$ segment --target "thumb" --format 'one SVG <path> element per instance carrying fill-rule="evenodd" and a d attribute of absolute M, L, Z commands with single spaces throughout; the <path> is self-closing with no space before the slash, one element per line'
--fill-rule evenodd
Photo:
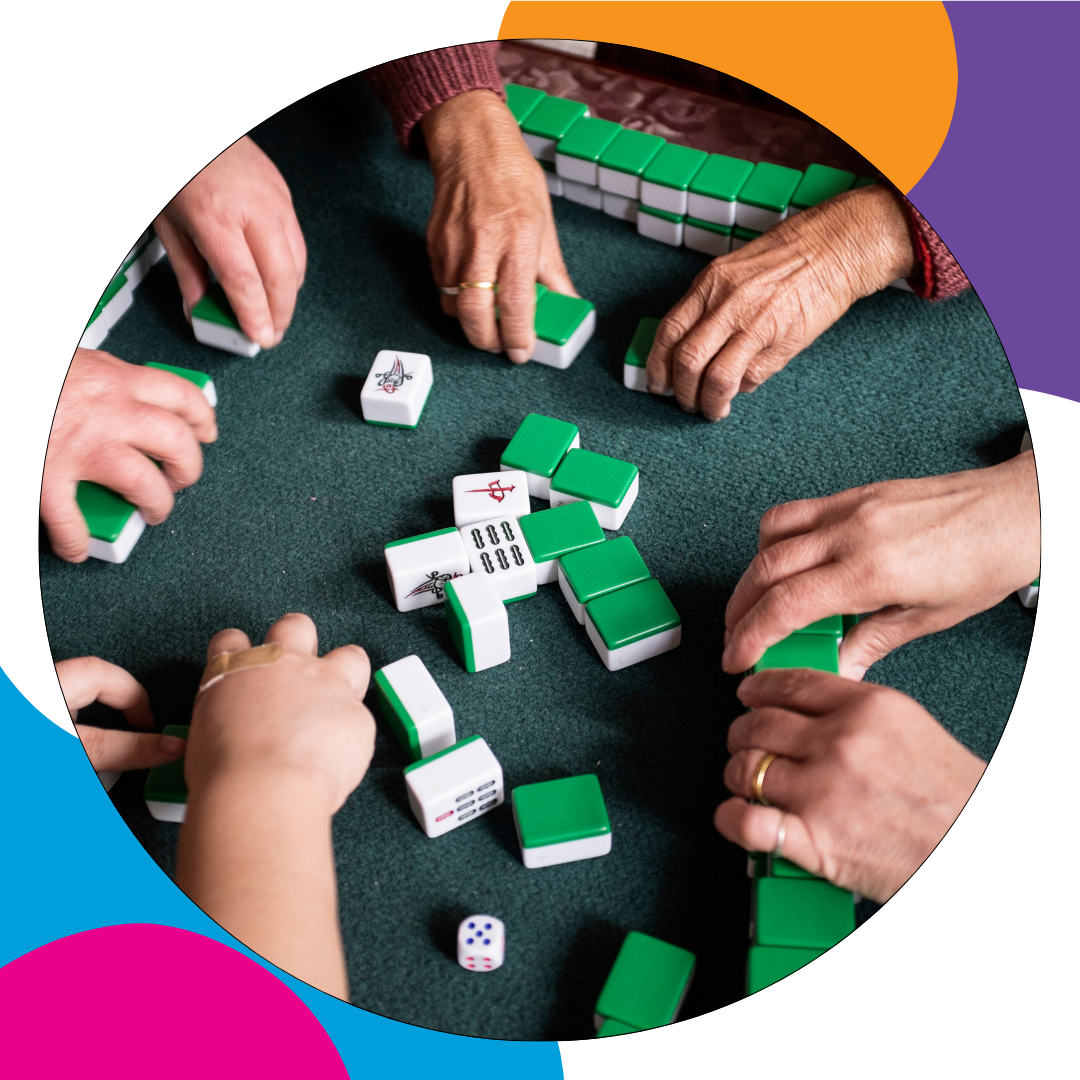
<path fill-rule="evenodd" d="M 869 667 L 903 644 L 939 629 L 933 622 L 931 612 L 924 608 L 891 606 L 865 617 L 844 637 L 839 654 L 840 675 L 855 681 L 861 681 Z"/>

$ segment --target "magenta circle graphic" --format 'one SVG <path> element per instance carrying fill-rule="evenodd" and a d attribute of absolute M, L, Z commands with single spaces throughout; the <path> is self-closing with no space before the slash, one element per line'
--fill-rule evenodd
<path fill-rule="evenodd" d="M 229 946 L 187 930 L 153 924 L 129 924 L 89 930 L 49 943 L 0 968 L 0 1075 L 41 1080 L 134 1076 L 181 1080 L 248 1077 L 347 1080 L 347 1072 L 330 1038 L 304 1003 L 273 973 Z"/>

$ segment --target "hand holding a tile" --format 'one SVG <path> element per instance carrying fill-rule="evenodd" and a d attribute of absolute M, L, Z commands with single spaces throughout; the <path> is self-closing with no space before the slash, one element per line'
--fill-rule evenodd
<path fill-rule="evenodd" d="M 185 740 L 150 733 L 153 720 L 146 691 L 132 675 L 122 668 L 97 657 L 87 656 L 60 661 L 54 666 L 72 720 L 76 722 L 80 710 L 96 701 L 122 712 L 129 724 L 146 732 L 135 732 L 76 724 L 76 730 L 95 771 L 123 771 L 152 768 L 173 761 L 183 753 Z"/>
<path fill-rule="evenodd" d="M 435 198 L 426 238 L 435 284 L 453 287 L 464 281 L 498 282 L 499 320 L 495 316 L 496 295 L 489 289 L 463 289 L 459 295 L 442 297 L 443 311 L 458 318 L 471 344 L 491 352 L 504 351 L 514 364 L 528 361 L 534 346 L 535 282 L 562 294 L 577 295 L 563 263 L 544 174 L 526 146 L 512 114 L 492 92 L 477 89 L 458 95 L 427 113 L 421 122 L 435 177 Z"/>
<path fill-rule="evenodd" d="M 921 705 L 892 688 L 846 680 L 831 674 L 803 669 L 778 669 L 759 673 L 743 681 L 737 694 L 750 711 L 732 722 L 727 743 L 732 756 L 724 772 L 725 784 L 734 796 L 718 806 L 713 823 L 724 836 L 750 851 L 775 851 L 783 818 L 783 856 L 812 873 L 883 903 L 915 872 L 953 824 L 980 779 L 986 764 L 950 735 Z M 765 754 L 775 754 L 760 788 L 769 806 L 749 802 L 755 775 Z"/>
<path fill-rule="evenodd" d="M 306 270 L 306 247 L 286 183 L 271 159 L 246 135 L 211 162 L 178 193 L 154 222 L 154 229 L 165 246 L 183 296 L 185 315 L 190 320 L 192 309 L 207 290 L 212 271 L 225 292 L 245 335 L 266 349 L 279 343 L 289 325 Z"/>
<path fill-rule="evenodd" d="M 883 184 L 844 193 L 775 226 L 739 250 L 714 260 L 699 274 L 688 292 L 660 323 L 647 364 L 648 390 L 659 395 L 673 388 L 676 399 L 687 412 L 699 411 L 710 421 L 728 416 L 735 394 L 752 392 L 837 321 L 854 301 L 912 273 L 914 253 L 907 217 L 898 200 Z"/>
<path fill-rule="evenodd" d="M 840 650 L 840 673 L 860 680 L 869 666 L 909 640 L 948 628 L 991 607 L 1038 576 L 1040 559 L 1040 510 L 1034 456 L 1028 451 L 998 466 L 935 477 L 891 481 L 848 490 L 826 498 L 796 501 L 772 508 L 761 518 L 759 552 L 735 589 L 727 608 L 723 668 L 731 674 L 747 670 L 769 646 L 811 622 L 841 612 L 872 612 L 847 633 Z"/>
<path fill-rule="evenodd" d="M 158 368 L 129 364 L 105 352 L 79 348 L 76 352 L 61 392 L 46 453 L 40 509 L 53 551 L 61 558 L 75 562 L 86 560 L 89 547 L 88 528 L 74 497 L 80 480 L 99 482 L 138 506 L 148 524 L 161 523 L 173 509 L 173 493 L 194 483 L 203 471 L 200 444 L 217 440 L 215 412 L 198 388 L 186 379 Z"/>

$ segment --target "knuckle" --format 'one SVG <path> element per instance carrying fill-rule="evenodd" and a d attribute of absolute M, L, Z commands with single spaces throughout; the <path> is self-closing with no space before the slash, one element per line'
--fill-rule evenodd
<path fill-rule="evenodd" d="M 678 368 L 691 371 L 699 371 L 707 365 L 714 354 L 700 342 L 688 342 L 682 341 L 674 350 L 674 361 Z"/>

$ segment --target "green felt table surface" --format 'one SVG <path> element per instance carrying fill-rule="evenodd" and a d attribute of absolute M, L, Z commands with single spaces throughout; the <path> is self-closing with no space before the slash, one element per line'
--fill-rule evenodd
<path fill-rule="evenodd" d="M 893 289 L 861 301 L 806 351 L 715 425 L 683 413 L 675 402 L 623 389 L 622 360 L 642 314 L 664 315 L 708 260 L 704 255 L 651 242 L 610 216 L 555 199 L 555 215 L 566 260 L 578 291 L 597 305 L 597 333 L 569 370 L 519 366 L 468 347 L 456 323 L 441 313 L 424 250 L 432 186 L 427 162 L 404 157 L 378 104 L 358 81 L 348 79 L 286 110 L 253 133 L 289 182 L 309 249 L 308 271 L 293 323 L 281 345 L 250 360 L 198 345 L 185 321 L 173 272 L 164 260 L 149 275 L 103 347 L 133 363 L 157 361 L 208 372 L 218 388 L 220 439 L 205 451 L 205 471 L 163 524 L 148 529 L 124 565 L 66 564 L 44 551 L 40 563 L 44 612 L 56 659 L 96 653 L 131 670 L 148 688 L 157 724 L 187 723 L 210 635 L 240 625 L 257 642 L 281 613 L 301 609 L 316 619 L 322 650 L 357 641 L 368 649 L 373 669 L 416 652 L 454 706 L 459 738 L 481 734 L 501 761 L 508 787 L 582 773 L 598 775 L 613 829 L 613 851 L 605 857 L 538 870 L 522 868 L 509 804 L 437 840 L 426 839 L 409 810 L 402 773 L 408 758 L 382 719 L 370 772 L 334 820 L 342 924 L 354 1003 L 402 1021 L 474 1035 L 504 1038 L 591 1038 L 593 1007 L 627 931 L 639 930 L 694 952 L 698 971 L 681 1016 L 690 1018 L 743 996 L 750 895 L 745 853 L 713 831 L 712 811 L 723 798 L 726 727 L 743 709 L 718 665 L 725 603 L 756 549 L 759 519 L 769 506 L 874 481 L 984 466 L 1014 454 L 1024 427 L 1023 407 L 996 335 L 974 293 L 937 306 Z M 509 609 L 513 659 L 474 676 L 461 669 L 440 606 L 400 615 L 389 593 L 381 550 L 387 541 L 452 525 L 451 477 L 493 468 L 524 415 L 531 411 L 575 422 L 586 448 L 632 461 L 641 469 L 641 492 L 624 528 L 683 619 L 682 647 L 619 673 L 607 673 L 555 583 Z M 869 676 L 913 695 L 974 751 L 988 757 L 998 741 L 1021 679 L 1035 614 L 1013 598 L 947 632 L 910 643 L 870 670 Z M 430 354 L 436 383 L 417 429 L 376 428 L 360 419 L 359 391 L 377 352 L 385 347 Z M 454 962 L 456 924 L 479 910 L 496 914 L 507 926 L 506 963 L 490 976 L 466 972 Z M 178 827 L 151 820 L 142 801 L 143 772 L 120 779 L 110 797 L 149 854 L 171 873 Z"/>

